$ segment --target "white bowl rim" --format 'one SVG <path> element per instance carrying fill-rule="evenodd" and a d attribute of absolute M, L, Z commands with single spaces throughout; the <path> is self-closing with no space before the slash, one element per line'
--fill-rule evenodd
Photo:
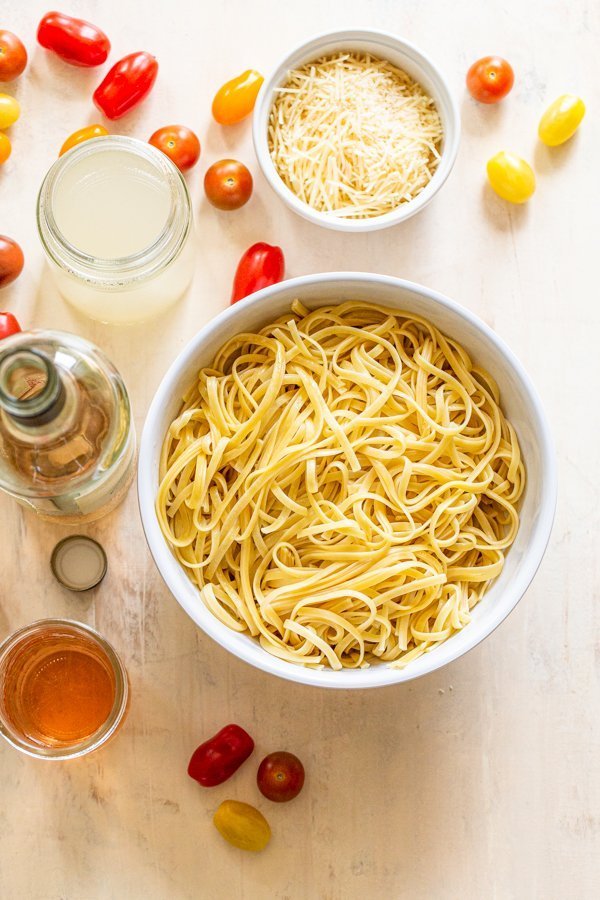
<path fill-rule="evenodd" d="M 448 80 L 428 55 L 412 43 L 390 32 L 367 27 L 321 32 L 302 42 L 282 58 L 262 85 L 258 95 L 253 116 L 252 133 L 255 151 L 262 173 L 275 193 L 297 214 L 316 225 L 348 233 L 360 233 L 374 231 L 393 226 L 412 217 L 429 203 L 442 187 L 452 171 L 458 152 L 461 130 L 461 119 L 458 104 L 448 84 Z M 412 200 L 383 215 L 367 219 L 345 219 L 328 215 L 313 209 L 298 198 L 282 181 L 275 168 L 269 151 L 266 128 L 271 105 L 271 93 L 279 79 L 278 74 L 282 69 L 289 68 L 289 60 L 299 54 L 318 52 L 321 45 L 337 42 L 341 45 L 353 41 L 371 41 L 382 44 L 382 55 L 385 56 L 383 49 L 386 45 L 406 54 L 436 82 L 436 105 L 442 96 L 449 112 L 449 122 L 444 131 L 444 145 L 439 164 L 429 184 Z"/>
<path fill-rule="evenodd" d="M 445 295 L 417 283 L 391 276 L 363 272 L 341 271 L 306 275 L 280 282 L 255 293 L 227 308 L 201 328 L 176 358 L 163 377 L 149 408 L 143 430 L 138 461 L 138 499 L 142 523 L 149 549 L 166 586 L 197 626 L 236 657 L 263 671 L 294 682 L 320 687 L 343 689 L 360 689 L 404 683 L 431 673 L 464 655 L 493 633 L 521 600 L 539 568 L 551 534 L 557 499 L 557 470 L 553 437 L 539 396 L 526 370 L 507 344 L 478 316 Z M 416 672 L 410 664 L 404 669 L 393 669 L 383 662 L 364 669 L 345 669 L 338 671 L 313 669 L 280 660 L 263 650 L 258 663 L 251 651 L 252 639 L 233 650 L 231 643 L 234 633 L 206 609 L 198 596 L 195 605 L 179 597 L 174 586 L 175 576 L 183 571 L 161 533 L 154 507 L 158 476 L 152 455 L 153 435 L 158 431 L 162 410 L 172 401 L 172 384 L 198 353 L 198 347 L 208 341 L 212 332 L 229 319 L 234 321 L 239 309 L 264 304 L 267 311 L 267 299 L 284 288 L 288 290 L 337 281 L 378 284 L 424 296 L 462 318 L 485 336 L 507 360 L 517 377 L 535 416 L 542 439 L 540 445 L 541 468 L 544 474 L 544 489 L 537 519 L 519 571 L 513 579 L 503 586 L 503 602 L 496 602 L 493 615 L 484 629 L 468 626 L 460 632 L 464 644 L 454 649 L 451 637 L 415 662 L 426 660 L 430 664 Z M 202 611 L 207 613 L 200 622 L 197 614 Z"/>

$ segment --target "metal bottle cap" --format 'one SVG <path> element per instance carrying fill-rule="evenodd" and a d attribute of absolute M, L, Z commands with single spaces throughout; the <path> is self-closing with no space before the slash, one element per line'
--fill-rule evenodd
<path fill-rule="evenodd" d="M 72 591 L 86 591 L 98 585 L 105 576 L 107 569 L 107 559 L 105 551 L 97 541 L 85 535 L 74 535 L 63 539 L 55 547 L 51 556 L 51 567 L 54 575 L 61 584 Z"/>

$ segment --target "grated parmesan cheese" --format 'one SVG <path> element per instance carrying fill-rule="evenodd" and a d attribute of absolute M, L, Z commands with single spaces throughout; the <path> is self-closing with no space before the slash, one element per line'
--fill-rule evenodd
<path fill-rule="evenodd" d="M 269 147 L 276 170 L 289 189 L 308 205 L 321 212 L 345 218 L 367 218 L 382 215 L 413 199 L 424 189 L 431 179 L 439 162 L 443 134 L 440 119 L 433 100 L 409 75 L 386 60 L 366 54 L 340 52 L 317 60 L 289 72 L 287 82 L 278 90 L 269 118 Z"/>

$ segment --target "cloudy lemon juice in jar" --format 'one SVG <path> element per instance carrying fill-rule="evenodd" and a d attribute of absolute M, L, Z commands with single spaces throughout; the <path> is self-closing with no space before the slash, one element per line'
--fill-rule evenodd
<path fill-rule="evenodd" d="M 64 298 L 83 313 L 103 322 L 124 324 L 142 321 L 165 310 L 182 295 L 190 282 L 193 270 L 192 225 L 191 204 L 186 184 L 180 172 L 164 154 L 146 143 L 124 136 L 108 136 L 84 142 L 59 158 L 46 175 L 38 199 L 38 225 L 41 238 L 59 289 Z"/>

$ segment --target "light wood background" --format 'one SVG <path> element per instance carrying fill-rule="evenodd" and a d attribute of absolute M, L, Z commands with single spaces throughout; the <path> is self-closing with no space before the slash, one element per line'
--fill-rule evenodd
<path fill-rule="evenodd" d="M 144 139 L 163 124 L 182 121 L 199 132 L 204 158 L 189 178 L 197 220 L 197 272 L 191 293 L 172 313 L 140 329 L 110 329 L 79 317 L 58 298 L 45 268 L 35 226 L 35 197 L 42 178 L 68 133 L 99 118 L 90 100 L 100 73 L 70 68 L 35 46 L 35 28 L 48 2 L 3 0 L 0 21 L 25 40 L 32 60 L 24 77 L 8 88 L 22 102 L 22 118 L 12 130 L 13 156 L 0 170 L 0 231 L 18 239 L 27 254 L 26 270 L 18 283 L 0 293 L 0 307 L 17 312 L 23 324 L 73 330 L 99 343 L 120 369 L 131 392 L 139 428 L 163 371 L 194 332 L 228 303 L 232 274 L 243 249 L 258 239 L 282 244 L 290 275 L 347 268 L 401 275 L 445 292 L 487 320 L 525 362 L 542 395 L 555 433 L 560 463 L 560 499 L 553 537 L 542 568 L 519 608 L 483 645 L 442 671 L 411 684 L 372 692 L 331 693 L 276 681 L 229 656 L 196 628 L 165 589 L 145 547 L 134 490 L 118 513 L 88 530 L 107 548 L 110 574 L 97 590 L 81 597 L 62 589 L 50 576 L 49 552 L 67 530 L 39 522 L 4 497 L 0 498 L 0 635 L 42 616 L 67 616 L 94 624 L 120 649 L 131 675 L 134 702 L 124 731 L 106 751 L 81 762 L 56 764 L 33 761 L 0 745 L 0 896 L 6 900 L 271 900 L 489 900 L 586 900 L 600 896 L 600 795 L 598 531 L 599 511 L 598 273 L 600 224 L 598 48 L 600 39 L 600 7 L 591 0 L 453 0 L 305 0 L 295 3 L 189 0 L 69 0 L 64 9 L 99 23 L 113 39 L 112 62 L 132 50 L 149 49 L 160 59 L 160 76 L 150 100 L 119 124 L 119 130 Z M 462 107 L 463 139 L 456 167 L 444 190 L 427 210 L 401 227 L 369 236 L 345 236 L 316 229 L 284 209 L 257 172 L 248 123 L 223 131 L 209 120 L 211 95 L 224 80 L 250 66 L 267 73 L 287 50 L 316 31 L 362 24 L 397 32 L 428 51 L 448 75 Z M 256 762 L 274 748 L 292 749 L 304 760 L 309 777 L 301 798 L 287 806 L 270 805 L 256 792 L 253 763 L 224 786 L 205 792 L 186 776 L 187 759 L 197 744 L 228 721 L 239 721 L 257 738 Z M 226 846 L 210 824 L 213 810 L 227 796 L 257 803 L 267 814 L 275 834 L 268 851 L 255 857 Z M 201 180 L 208 164 L 226 155 L 243 159 L 255 174 L 255 197 L 238 213 L 218 213 L 204 201 Z M 508 207 L 485 186 L 485 160 L 502 148 L 527 157 L 537 169 L 538 191 L 526 208 Z M 518 79 L 509 100 L 494 109 L 475 105 L 462 88 L 469 63 L 490 51 L 511 59 Z M 547 103 L 566 90 L 582 94 L 589 111 L 579 135 L 565 147 L 549 151 L 536 141 L 537 120 Z"/>

